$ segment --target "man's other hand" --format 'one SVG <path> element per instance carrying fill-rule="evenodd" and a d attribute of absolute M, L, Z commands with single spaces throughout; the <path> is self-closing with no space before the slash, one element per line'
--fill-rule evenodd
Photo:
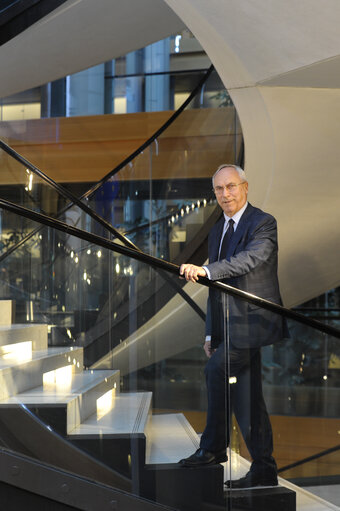
<path fill-rule="evenodd" d="M 184 276 L 187 281 L 189 281 L 196 282 L 199 278 L 200 277 L 204 277 L 206 276 L 206 272 L 204 268 L 191 264 L 182 264 L 180 268 L 180 275 Z"/>
<path fill-rule="evenodd" d="M 205 354 L 209 359 L 216 350 L 211 348 L 211 341 L 205 341 L 203 348 L 204 348 Z"/>

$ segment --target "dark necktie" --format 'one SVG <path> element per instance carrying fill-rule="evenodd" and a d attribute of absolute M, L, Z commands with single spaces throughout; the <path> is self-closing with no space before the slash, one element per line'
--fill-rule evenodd
<path fill-rule="evenodd" d="M 226 257 L 228 246 L 230 242 L 231 238 L 234 233 L 234 226 L 233 228 L 234 223 L 235 223 L 233 219 L 229 219 L 228 223 L 228 227 L 226 231 L 225 232 L 221 246 L 219 257 L 219 260 L 225 259 Z"/>

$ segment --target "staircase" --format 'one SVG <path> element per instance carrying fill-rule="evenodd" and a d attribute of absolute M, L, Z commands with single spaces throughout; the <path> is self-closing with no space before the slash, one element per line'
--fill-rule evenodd
<path fill-rule="evenodd" d="M 120 376 L 118 370 L 83 370 L 83 347 L 48 347 L 48 326 L 37 324 L 13 324 L 13 302 L 9 300 L 1 300 L 0 305 L 0 407 L 1 413 L 23 405 L 37 416 L 53 431 L 58 433 L 74 445 L 81 448 L 123 475 L 131 478 L 133 492 L 148 497 L 156 497 L 153 493 L 155 468 L 160 464 L 178 469 L 177 462 L 179 458 L 191 454 L 198 446 L 198 436 L 182 414 L 169 414 L 152 416 L 152 394 L 148 392 L 138 392 L 120 393 Z M 211 472 L 220 472 L 222 481 L 222 467 L 216 467 Z M 180 470 L 181 478 L 186 470 Z"/>
<path fill-rule="evenodd" d="M 12 323 L 13 302 L 4 300 L 0 304 L 0 417 L 10 417 L 14 409 L 25 407 L 44 422 L 51 435 L 56 433 L 67 440 L 69 444 L 90 455 L 131 482 L 132 493 L 184 510 L 211 509 L 223 509 L 227 497 L 223 492 L 223 465 L 192 469 L 183 468 L 178 464 L 178 460 L 191 454 L 198 448 L 199 438 L 182 413 L 152 415 L 152 392 L 138 392 L 120 393 L 120 370 L 83 370 L 83 347 L 48 347 L 48 326 L 36 324 L 17 325 Z M 291 496 L 284 494 L 284 510 L 295 509 L 287 504 Z M 58 457 L 63 453 L 57 452 L 54 464 L 58 467 Z M 26 435 L 25 448 L 30 451 Z M 20 423 L 18 428 L 17 436 L 21 436 Z"/>

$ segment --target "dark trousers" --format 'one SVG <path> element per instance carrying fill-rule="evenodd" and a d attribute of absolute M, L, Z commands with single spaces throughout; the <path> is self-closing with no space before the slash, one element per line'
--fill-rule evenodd
<path fill-rule="evenodd" d="M 201 438 L 200 447 L 211 452 L 221 451 L 229 445 L 231 412 L 234 412 L 249 452 L 253 460 L 252 469 L 276 469 L 275 461 L 272 456 L 273 447 L 272 430 L 262 391 L 261 359 L 260 349 L 239 349 L 229 346 L 229 357 L 226 357 L 225 347 L 222 342 L 207 362 L 205 370 L 208 399 L 207 424 Z M 236 377 L 237 382 L 228 385 L 229 377 Z"/>

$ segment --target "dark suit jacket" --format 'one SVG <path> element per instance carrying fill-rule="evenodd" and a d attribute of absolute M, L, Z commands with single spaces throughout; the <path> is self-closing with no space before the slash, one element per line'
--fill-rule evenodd
<path fill-rule="evenodd" d="M 218 252 L 224 224 L 224 216 L 217 222 L 211 231 L 209 237 L 209 263 L 206 267 L 210 270 L 211 280 L 219 280 L 237 288 L 277 303 L 281 305 L 281 301 L 277 273 L 277 226 L 274 217 L 248 204 L 232 237 L 227 250 L 227 255 L 225 259 L 218 261 Z M 282 317 L 252 304 L 210 289 L 208 303 L 206 327 L 206 334 L 212 336 L 212 347 L 216 347 L 228 334 L 233 346 L 238 348 L 259 347 L 281 340 L 288 335 L 286 324 Z"/>

